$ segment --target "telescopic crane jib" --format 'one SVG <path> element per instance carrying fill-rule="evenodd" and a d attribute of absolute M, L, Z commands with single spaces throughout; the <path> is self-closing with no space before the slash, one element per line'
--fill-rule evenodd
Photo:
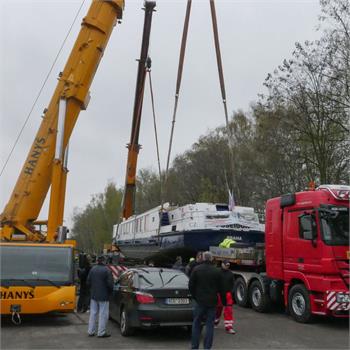
<path fill-rule="evenodd" d="M 124 6 L 124 0 L 93 0 L 87 15 L 83 19 L 80 32 L 64 69 L 59 75 L 57 86 L 50 103 L 44 114 L 42 122 L 35 138 L 11 196 L 4 210 L 0 216 L 0 239 L 8 241 L 19 239 L 33 241 L 42 241 L 51 242 L 56 239 L 57 233 L 61 231 L 63 220 L 67 171 L 68 142 L 80 111 L 86 109 L 90 98 L 89 89 L 100 61 L 102 57 L 112 31 L 118 20 L 121 19 Z M 51 186 L 48 221 L 36 221 L 50 186 Z M 37 225 L 47 225 L 47 235 L 33 227 Z"/>
<path fill-rule="evenodd" d="M 145 1 L 145 13 L 141 51 L 140 58 L 138 61 L 138 69 L 135 93 L 132 127 L 130 142 L 127 146 L 128 152 L 125 187 L 122 208 L 122 217 L 126 219 L 134 214 L 135 191 L 136 187 L 136 174 L 138 153 L 141 147 L 138 143 L 139 137 L 143 99 L 146 73 L 150 68 L 151 61 L 148 56 L 148 52 L 152 19 L 153 12 L 156 5 L 156 1 Z"/>
<path fill-rule="evenodd" d="M 109 39 L 114 26 L 121 19 L 125 0 L 93 0 L 87 14 L 83 19 L 81 29 L 64 69 L 59 75 L 57 86 L 50 103 L 44 114 L 43 119 L 8 203 L 0 217 L 1 279 L 1 314 L 12 314 L 13 323 L 20 324 L 20 314 L 40 314 L 50 312 L 74 312 L 76 295 L 74 254 L 75 242 L 66 240 L 62 224 L 63 220 L 67 170 L 68 143 L 80 111 L 86 109 L 90 98 L 89 91 L 90 86 Z M 50 186 L 51 186 L 48 221 L 36 221 Z M 40 229 L 43 224 L 47 226 L 46 234 Z"/>

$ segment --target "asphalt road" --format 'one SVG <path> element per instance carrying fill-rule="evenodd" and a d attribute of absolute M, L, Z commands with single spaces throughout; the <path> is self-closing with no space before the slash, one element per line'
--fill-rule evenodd
<path fill-rule="evenodd" d="M 134 336 L 126 338 L 120 335 L 118 324 L 110 320 L 109 331 L 113 335 L 109 338 L 87 337 L 87 326 L 88 314 L 71 314 L 63 316 L 47 316 L 24 318 L 21 326 L 15 326 L 6 318 L 1 319 L 1 349 L 139 349 L 190 349 L 190 336 L 184 328 L 167 328 L 139 331 Z M 275 312 L 268 314 L 260 314 L 248 309 L 235 307 L 236 327 L 237 335 L 226 335 L 222 324 L 215 330 L 214 349 L 349 349 L 349 322 L 345 319 L 318 319 L 314 324 L 298 324 L 281 312 Z"/>

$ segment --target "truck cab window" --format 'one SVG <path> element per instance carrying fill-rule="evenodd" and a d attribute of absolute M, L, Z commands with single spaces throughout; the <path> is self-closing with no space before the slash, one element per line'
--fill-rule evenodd
<path fill-rule="evenodd" d="M 348 244 L 349 240 L 349 209 L 344 207 L 334 207 L 329 209 L 321 209 L 320 212 L 321 224 L 321 228 L 323 239 L 326 244 L 333 245 L 341 245 Z"/>
<path fill-rule="evenodd" d="M 299 216 L 299 234 L 300 238 L 307 240 L 311 240 L 316 238 L 316 224 L 314 216 L 311 214 L 303 214 Z"/>

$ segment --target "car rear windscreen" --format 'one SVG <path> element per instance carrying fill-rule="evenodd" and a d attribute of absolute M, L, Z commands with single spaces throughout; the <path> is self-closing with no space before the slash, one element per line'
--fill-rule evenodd
<path fill-rule="evenodd" d="M 179 271 L 151 271 L 148 273 L 139 273 L 139 280 L 140 288 L 147 289 L 147 288 L 154 289 L 166 288 L 171 289 L 173 288 L 186 289 L 188 288 L 188 277 L 183 273 Z"/>

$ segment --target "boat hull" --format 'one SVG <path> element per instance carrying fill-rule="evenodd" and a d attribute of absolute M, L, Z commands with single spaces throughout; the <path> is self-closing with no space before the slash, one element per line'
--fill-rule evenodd
<path fill-rule="evenodd" d="M 179 232 L 172 232 L 133 241 L 117 241 L 118 246 L 127 257 L 142 259 L 166 260 L 167 258 L 171 260 L 179 254 L 185 259 L 194 256 L 195 252 L 209 250 L 209 246 L 217 246 L 228 236 L 235 240 L 237 243 L 241 243 L 248 247 L 253 246 L 257 243 L 264 243 L 264 232 L 260 231 L 242 231 L 232 229 L 228 230 L 195 230 Z"/>

